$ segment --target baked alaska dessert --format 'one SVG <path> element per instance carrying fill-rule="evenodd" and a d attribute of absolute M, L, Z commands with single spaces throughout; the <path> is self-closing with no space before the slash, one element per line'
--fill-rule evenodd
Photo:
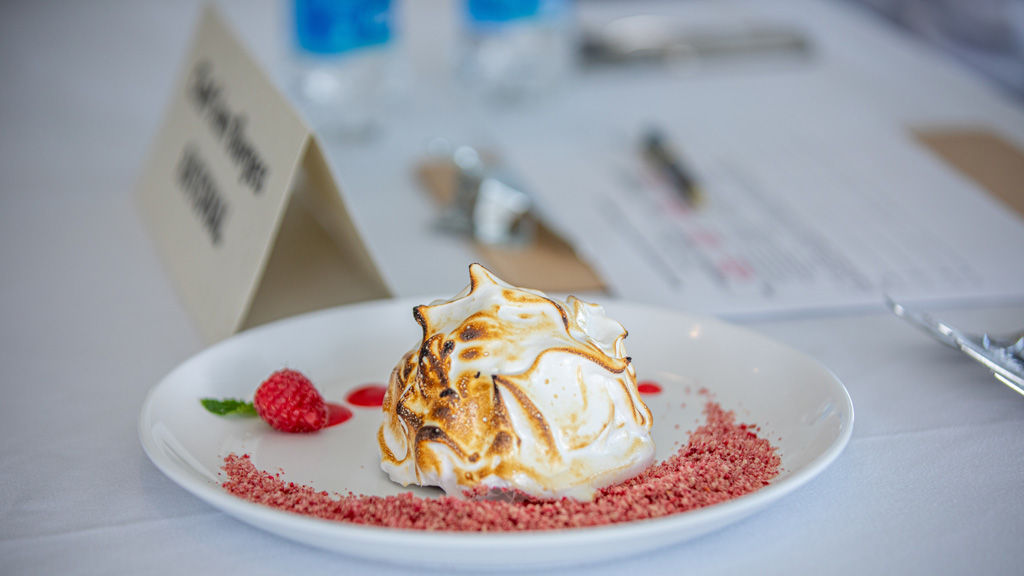
<path fill-rule="evenodd" d="M 650 434 L 653 416 L 638 394 L 635 374 L 623 342 L 628 334 L 622 325 L 606 316 L 602 307 L 570 296 L 565 303 L 549 297 L 542 292 L 510 286 L 477 263 L 470 266 L 470 285 L 454 298 L 416 307 L 412 314 L 424 331 L 420 343 L 403 357 L 392 372 L 383 404 L 383 418 L 378 437 L 382 468 L 397 484 L 441 487 L 448 495 L 462 496 L 469 491 L 478 496 L 501 490 L 512 490 L 534 499 L 592 499 L 597 489 L 632 478 L 652 463 L 656 449 Z"/>

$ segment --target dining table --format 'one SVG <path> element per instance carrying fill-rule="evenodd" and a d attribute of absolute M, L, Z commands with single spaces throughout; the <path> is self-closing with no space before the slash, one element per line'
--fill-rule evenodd
<path fill-rule="evenodd" d="M 380 546 L 364 553 L 270 530 L 218 499 L 199 496 L 150 451 L 150 393 L 180 367 L 218 348 L 201 332 L 165 261 L 141 207 L 139 187 L 204 6 L 211 4 L 272 80 L 285 88 L 291 3 L 271 0 L 104 1 L 0 2 L 0 574 L 444 574 L 455 572 L 557 574 L 1020 574 L 1024 561 L 1024 398 L 984 366 L 893 314 L 880 292 L 849 306 L 826 305 L 747 314 L 692 302 L 631 302 L 710 322 L 818 368 L 851 404 L 826 461 L 766 505 L 683 538 L 626 526 L 601 538 L 637 543 L 636 551 L 585 554 L 531 564 L 532 547 L 548 536 L 508 542 L 511 563 L 460 562 L 464 550 L 452 545 L 449 558 L 420 561 L 403 551 L 419 534 L 372 532 Z M 537 103 L 501 106 L 474 104 L 457 72 L 461 3 L 454 0 L 396 0 L 400 93 L 371 137 L 341 138 L 310 124 L 389 296 L 370 305 L 454 295 L 468 283 L 467 267 L 485 254 L 465 238 L 437 229 L 441 208 L 424 189 L 417 166 L 443 143 L 470 143 L 523 159 L 523 176 L 531 177 L 528 146 L 569 146 L 619 119 L 674 114 L 729 126 L 738 106 L 787 114 L 809 102 L 823 114 L 851 102 L 897 130 L 969 126 L 995 133 L 1012 148 L 1024 149 L 1024 101 L 863 7 L 838 0 L 576 2 L 581 17 L 664 12 L 711 19 L 749 14 L 800 29 L 812 53 L 691 70 L 654 72 L 617 65 L 570 75 L 561 89 Z M 920 299 L 915 306 L 962 330 L 998 334 L 1024 329 L 1024 284 L 997 291 Z M 983 186 L 968 184 L 979 202 L 996 202 L 1013 229 L 1006 269 L 1021 269 L 1024 212 L 989 198 Z M 608 282 L 582 290 L 586 299 L 615 305 L 639 299 Z M 598 277 L 612 273 L 598 249 L 578 251 Z M 563 190 L 550 224 L 572 244 L 580 228 L 558 228 L 559 202 L 579 191 Z M 566 528 L 573 549 L 585 550 L 591 528 Z M 723 361 L 742 363 L 756 352 L 735 345 Z M 244 330 L 225 343 L 283 325 L 273 323 Z M 647 95 L 661 87 L 685 106 Z M 418 333 L 409 307 L 410 346 Z M 666 543 L 643 546 L 645 533 Z"/>

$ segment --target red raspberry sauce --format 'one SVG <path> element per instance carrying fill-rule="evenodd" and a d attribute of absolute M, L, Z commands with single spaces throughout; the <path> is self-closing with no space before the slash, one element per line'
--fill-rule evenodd
<path fill-rule="evenodd" d="M 348 408 L 340 404 L 328 402 L 327 404 L 328 410 L 328 420 L 327 427 L 334 426 L 345 422 L 351 418 L 354 414 Z"/>
<path fill-rule="evenodd" d="M 641 394 L 651 395 L 660 393 L 662 391 L 662 387 L 658 384 L 652 381 L 643 381 L 638 383 L 638 392 Z"/>
<path fill-rule="evenodd" d="M 346 398 L 348 402 L 356 406 L 365 407 L 381 407 L 383 404 L 384 396 L 386 392 L 386 386 L 375 384 L 370 384 L 355 389 L 350 392 Z"/>

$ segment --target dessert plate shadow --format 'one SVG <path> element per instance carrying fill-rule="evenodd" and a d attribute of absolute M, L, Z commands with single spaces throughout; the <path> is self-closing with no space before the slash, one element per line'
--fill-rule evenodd
<path fill-rule="evenodd" d="M 411 491 L 429 497 L 439 494 L 431 489 L 407 488 L 392 483 L 380 469 L 376 445 L 379 409 L 348 406 L 355 415 L 347 422 L 306 436 L 275 432 L 257 419 L 220 418 L 204 411 L 200 397 L 247 397 L 269 373 L 288 366 L 308 375 L 328 401 L 343 403 L 348 392 L 368 384 L 384 384 L 402 355 L 419 343 L 420 329 L 412 317 L 412 307 L 429 301 L 408 299 L 371 302 L 310 313 L 249 330 L 214 345 L 182 363 L 151 389 L 140 412 L 139 436 L 147 455 L 162 472 L 193 495 L 238 519 L 285 538 L 340 553 L 394 563 L 480 569 L 541 567 L 592 562 L 635 554 L 691 539 L 745 518 L 789 494 L 821 472 L 843 451 L 853 430 L 853 406 L 845 387 L 831 372 L 808 356 L 753 332 L 711 318 L 613 300 L 599 303 L 630 332 L 625 344 L 641 381 L 657 381 L 662 392 L 643 396 L 655 417 L 653 432 L 660 460 L 674 453 L 703 419 L 702 409 L 709 398 L 735 412 L 739 421 L 759 426 L 762 434 L 778 447 L 783 469 L 771 484 L 755 492 L 724 503 L 663 518 L 591 528 L 512 533 L 453 533 L 389 529 L 322 520 L 282 511 L 239 499 L 221 489 L 223 458 L 231 453 L 248 454 L 258 469 L 281 474 L 282 479 L 341 494 L 393 495 Z"/>

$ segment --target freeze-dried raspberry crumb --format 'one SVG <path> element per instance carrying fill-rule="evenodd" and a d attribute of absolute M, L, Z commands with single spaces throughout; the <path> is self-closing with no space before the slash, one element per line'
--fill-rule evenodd
<path fill-rule="evenodd" d="M 445 496 L 435 499 L 417 497 L 410 493 L 388 497 L 332 494 L 281 480 L 279 476 L 257 470 L 247 455 L 226 457 L 224 467 L 228 477 L 222 486 L 230 493 L 249 501 L 288 511 L 325 519 L 383 527 L 421 530 L 486 532 L 560 529 L 602 525 L 664 516 L 718 503 L 752 492 L 768 484 L 779 472 L 780 459 L 770 442 L 758 436 L 756 427 L 736 423 L 734 412 L 723 410 L 717 403 L 710 402 L 705 406 L 706 422 L 691 435 L 689 442 L 674 455 L 624 483 L 601 489 L 590 503 L 568 499 L 540 501 L 517 495 L 506 500 L 461 499 Z M 487 489 L 472 490 L 469 496 L 483 496 Z"/>

